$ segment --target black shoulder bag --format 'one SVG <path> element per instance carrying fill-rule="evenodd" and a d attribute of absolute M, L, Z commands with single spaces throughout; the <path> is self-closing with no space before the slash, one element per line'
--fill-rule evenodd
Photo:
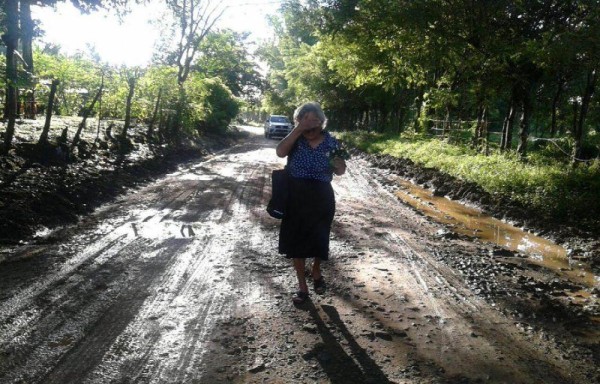
<path fill-rule="evenodd" d="M 287 165 L 285 168 L 272 171 L 271 179 L 272 185 L 272 195 L 266 210 L 270 216 L 277 219 L 281 219 L 284 217 L 288 199 L 289 183 L 289 174 L 288 174 Z"/>
<path fill-rule="evenodd" d="M 272 196 L 268 203 L 266 210 L 271 217 L 278 219 L 282 219 L 285 215 L 285 211 L 287 207 L 289 194 L 289 177 L 290 179 L 289 168 L 291 158 L 297 147 L 297 143 L 296 142 L 287 157 L 286 165 L 283 169 L 273 170 L 271 175 L 272 191 Z"/>

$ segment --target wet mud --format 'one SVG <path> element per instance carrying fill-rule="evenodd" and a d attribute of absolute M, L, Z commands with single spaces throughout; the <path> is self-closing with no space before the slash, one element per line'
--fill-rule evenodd
<path fill-rule="evenodd" d="M 35 144 L 43 121 L 31 120 L 19 124 L 15 141 L 15 149 L 10 157 L 0 157 L 0 244 L 18 244 L 43 235 L 49 228 L 73 223 L 103 204 L 113 200 L 130 189 L 159 177 L 177 168 L 179 164 L 203 158 L 230 145 L 235 140 L 236 134 L 229 138 L 214 136 L 205 138 L 201 144 L 187 143 L 175 149 L 158 144 L 150 145 L 145 138 L 145 128 L 141 126 L 131 130 L 132 138 L 128 152 L 121 153 L 116 142 L 107 138 L 96 139 L 94 131 L 83 134 L 80 146 L 70 158 L 65 158 L 59 147 L 52 146 L 40 151 Z M 72 136 L 77 128 L 77 120 L 64 118 L 55 122 L 54 132 L 64 128 L 70 129 Z M 4 258 L 0 254 L 0 263 Z"/>
<path fill-rule="evenodd" d="M 488 193 L 476 184 L 460 180 L 434 169 L 420 166 L 408 159 L 395 158 L 388 155 L 371 155 L 354 149 L 354 155 L 364 159 L 375 167 L 386 170 L 391 174 L 401 177 L 402 181 L 392 180 L 391 188 L 400 189 L 410 189 L 415 187 L 407 187 L 406 182 L 424 188 L 431 197 L 425 200 L 438 197 L 460 202 L 468 206 L 477 208 L 480 212 L 519 230 L 548 239 L 564 248 L 571 259 L 588 264 L 595 270 L 596 274 L 600 273 L 600 223 L 595 216 L 583 215 L 579 217 L 552 217 L 525 206 L 504 196 L 495 196 Z M 474 230 L 486 230 L 485 225 L 481 225 Z M 503 224 L 494 224 L 492 230 Z M 404 188 L 397 183 L 405 183 Z M 421 191 L 416 195 L 422 195 Z"/>
<path fill-rule="evenodd" d="M 396 175 L 357 155 L 350 160 L 347 174 L 334 180 L 337 204 L 331 244 L 331 257 L 322 270 L 329 287 L 324 295 L 311 294 L 309 302 L 295 307 L 290 298 L 296 287 L 292 266 L 276 252 L 279 222 L 266 214 L 270 171 L 284 164 L 274 153 L 275 141 L 265 140 L 257 129 L 246 140 L 219 153 L 182 163 L 164 175 L 129 188 L 128 192 L 64 227 L 49 229 L 26 243 L 3 245 L 4 263 L 0 264 L 0 383 L 484 383 L 587 383 L 600 381 L 598 338 L 598 289 L 516 251 L 507 250 L 489 242 L 458 233 L 402 201 L 395 192 L 402 187 L 394 182 Z"/>

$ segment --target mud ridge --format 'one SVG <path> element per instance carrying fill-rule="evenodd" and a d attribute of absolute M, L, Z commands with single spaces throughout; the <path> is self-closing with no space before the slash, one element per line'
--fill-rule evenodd
<path fill-rule="evenodd" d="M 100 148 L 95 148 L 88 152 L 85 157 L 65 162 L 55 161 L 49 164 L 44 164 L 23 156 L 18 145 L 16 154 L 1 159 L 2 179 L 0 186 L 0 215 L 3 219 L 0 223 L 0 243 L 5 245 L 18 244 L 32 240 L 43 241 L 52 241 L 51 236 L 36 240 L 36 233 L 47 228 L 76 223 L 82 215 L 88 214 L 103 204 L 116 198 L 137 185 L 148 182 L 169 172 L 175 171 L 180 164 L 207 156 L 216 151 L 231 145 L 235 140 L 235 134 L 230 137 L 211 137 L 196 143 L 189 143 L 175 148 L 159 147 L 151 148 L 141 140 L 137 142 L 133 151 L 125 156 L 121 155 L 116 151 L 107 151 Z"/>

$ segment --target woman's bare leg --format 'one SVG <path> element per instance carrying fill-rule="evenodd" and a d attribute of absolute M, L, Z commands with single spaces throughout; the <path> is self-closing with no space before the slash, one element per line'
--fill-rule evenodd
<path fill-rule="evenodd" d="M 306 282 L 305 269 L 305 259 L 303 258 L 293 258 L 293 264 L 296 271 L 298 281 L 299 285 L 299 290 L 303 292 L 308 292 L 308 287 Z"/>
<path fill-rule="evenodd" d="M 321 265 L 321 258 L 315 258 L 313 264 L 312 273 L 314 285 L 314 289 L 317 294 L 321 295 L 325 293 L 326 289 L 326 284 L 324 279 L 321 273 L 320 265 Z"/>
<path fill-rule="evenodd" d="M 313 279 L 317 280 L 321 278 L 321 271 L 320 267 L 321 263 L 321 259 L 317 257 L 315 257 L 313 262 L 312 271 L 312 275 Z"/>

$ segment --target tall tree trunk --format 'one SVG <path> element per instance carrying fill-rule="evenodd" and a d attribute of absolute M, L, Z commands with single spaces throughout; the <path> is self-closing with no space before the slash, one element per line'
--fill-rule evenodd
<path fill-rule="evenodd" d="M 175 60 L 178 66 L 177 83 L 181 90 L 190 73 L 192 63 L 197 53 L 201 43 L 224 13 L 227 7 L 223 6 L 222 2 L 213 0 L 171 0 L 166 3 L 172 10 L 174 15 L 179 21 L 179 40 L 175 49 L 176 55 Z M 181 119 L 183 116 L 184 100 L 180 100 L 177 104 L 176 118 L 174 126 L 175 136 L 178 137 L 183 123 Z M 181 97 L 185 93 L 180 93 Z"/>
<path fill-rule="evenodd" d="M 160 88 L 158 93 L 157 98 L 153 112 L 151 119 L 148 126 L 147 137 L 148 142 L 151 142 L 153 138 L 154 133 L 153 130 L 155 122 L 157 118 L 161 100 L 163 88 Z"/>
<path fill-rule="evenodd" d="M 392 131 L 399 133 L 400 132 L 399 115 L 399 109 L 394 106 L 391 111 L 390 116 L 390 123 Z"/>
<path fill-rule="evenodd" d="M 418 132 L 419 130 L 419 124 L 420 118 L 422 114 L 423 102 L 423 91 L 419 89 L 417 97 L 416 96 L 414 101 L 415 109 L 415 115 L 413 121 L 413 128 L 414 132 Z"/>
<path fill-rule="evenodd" d="M 401 134 L 404 130 L 404 122 L 406 113 L 406 109 L 401 107 L 397 112 L 398 116 L 398 134 Z"/>
<path fill-rule="evenodd" d="M 506 136 L 504 150 L 512 150 L 513 146 L 513 138 L 515 130 L 515 121 L 517 114 L 517 105 L 513 104 L 509 113 L 507 124 Z"/>
<path fill-rule="evenodd" d="M 73 139 L 71 146 L 71 151 L 73 151 L 75 147 L 79 144 L 81 133 L 86 124 L 87 119 L 93 110 L 95 105 L 103 91 L 103 85 L 104 87 L 103 81 L 92 102 L 89 107 L 84 109 L 83 118 L 78 127 L 78 129 Z"/>
<path fill-rule="evenodd" d="M 5 117 L 8 121 L 4 139 L 4 145 L 2 149 L 3 154 L 8 154 L 11 146 L 14 135 L 17 112 L 17 90 L 16 86 L 17 78 L 17 71 L 15 59 L 15 53 L 18 43 L 19 28 L 18 27 L 18 0 L 5 0 L 4 5 L 6 29 L 6 33 L 2 35 L 2 39 L 6 47 L 6 69 L 7 89 L 5 111 Z"/>
<path fill-rule="evenodd" d="M 521 157 L 521 158 L 525 158 L 527 155 L 527 142 L 529 134 L 529 130 L 531 113 L 531 96 L 528 90 L 522 94 L 522 113 L 519 128 L 519 143 L 517 149 L 517 151 Z"/>
<path fill-rule="evenodd" d="M 21 49 L 23 61 L 27 67 L 26 69 L 29 74 L 33 75 L 34 71 L 33 49 L 32 46 L 34 34 L 34 23 L 31 14 L 31 0 L 20 0 L 19 15 L 20 19 L 21 37 Z"/>
<path fill-rule="evenodd" d="M 28 75 L 27 76 L 27 85 L 28 89 L 25 96 L 24 117 L 30 119 L 35 119 L 37 111 L 36 106 L 34 85 L 35 81 L 33 77 L 34 75 L 34 65 L 32 44 L 34 32 L 34 24 L 31 15 L 31 0 L 20 0 L 20 14 L 21 38 L 22 54 Z"/>
<path fill-rule="evenodd" d="M 157 131 L 158 141 L 159 144 L 162 144 L 164 142 L 165 132 L 166 121 L 165 120 L 165 114 L 161 111 L 159 111 L 159 123 Z"/>
<path fill-rule="evenodd" d="M 478 103 L 477 117 L 476 126 L 474 136 L 472 142 L 472 147 L 477 149 L 481 149 L 482 143 L 482 121 L 485 108 L 482 102 Z"/>
<path fill-rule="evenodd" d="M 174 144 L 179 142 L 183 118 L 184 110 L 186 102 L 186 93 L 185 88 L 183 84 L 178 84 L 178 98 L 175 110 L 175 114 L 169 116 L 168 127 L 166 131 L 170 136 Z"/>
<path fill-rule="evenodd" d="M 206 0 L 191 0 L 175 1 L 173 0 L 168 3 L 175 15 L 179 20 L 179 41 L 176 49 L 178 69 L 177 81 L 180 86 L 184 84 L 189 75 L 192 63 L 195 57 L 201 42 L 208 34 L 212 29 L 215 24 L 221 17 L 227 8 L 223 6 L 220 1 Z"/>
<path fill-rule="evenodd" d="M 47 104 L 45 122 L 42 133 L 40 136 L 38 143 L 41 144 L 46 144 L 48 141 L 48 136 L 51 123 L 52 112 L 53 110 L 56 91 L 59 84 L 59 80 L 54 79 L 51 84 L 51 88 L 49 98 Z"/>
<path fill-rule="evenodd" d="M 508 117 L 512 108 L 512 103 L 509 107 L 508 111 L 505 115 L 503 122 L 502 127 L 500 138 L 500 144 L 499 146 L 501 151 L 505 151 L 506 141 L 506 132 L 508 128 Z"/>
<path fill-rule="evenodd" d="M 488 156 L 489 154 L 489 131 L 488 112 L 487 107 L 484 107 L 482 119 L 482 135 L 485 155 Z"/>
<path fill-rule="evenodd" d="M 577 130 L 578 120 L 579 107 L 579 103 L 576 98 L 573 102 L 572 110 L 573 110 L 572 128 L 571 130 L 573 136 Z"/>
<path fill-rule="evenodd" d="M 589 110 L 589 105 L 594 92 L 597 79 L 597 69 L 593 69 L 588 72 L 587 76 L 586 85 L 582 99 L 579 114 L 573 135 L 574 140 L 573 157 L 573 166 L 577 165 L 577 159 L 581 158 L 581 149 L 584 136 L 584 125 L 588 110 Z"/>
<path fill-rule="evenodd" d="M 101 95 L 98 102 L 99 106 L 98 109 L 97 128 L 96 137 L 94 143 L 96 143 L 99 141 L 100 137 L 101 126 L 102 110 L 102 102 L 103 100 Z M 101 75 L 104 76 L 104 75 L 105 74 Z"/>
<path fill-rule="evenodd" d="M 379 132 L 385 132 L 389 127 L 389 113 L 387 107 L 384 105 L 380 105 L 379 112 L 380 119 L 379 124 Z"/>
<path fill-rule="evenodd" d="M 127 139 L 128 130 L 130 126 L 131 120 L 131 110 L 132 102 L 135 90 L 136 80 L 135 76 L 128 77 L 128 82 L 129 90 L 126 102 L 125 118 L 124 127 L 120 138 L 124 141 Z"/>
<path fill-rule="evenodd" d="M 564 81 L 561 77 L 558 82 L 557 89 L 552 102 L 551 128 L 551 132 L 550 133 L 551 137 L 555 137 L 557 132 L 557 124 L 558 106 L 561 99 L 562 93 L 564 89 Z"/>
<path fill-rule="evenodd" d="M 99 104 L 98 111 L 98 117 L 96 137 L 94 142 L 95 144 L 99 141 L 100 137 L 101 126 L 102 112 L 102 94 L 101 92 L 99 97 L 98 104 Z M 106 72 L 102 71 L 101 76 L 101 85 L 105 84 L 104 83 L 105 73 Z"/>
<path fill-rule="evenodd" d="M 445 138 L 450 136 L 451 125 L 450 120 L 450 109 L 447 105 L 446 108 L 446 113 L 444 119 L 443 125 L 442 138 Z"/>
<path fill-rule="evenodd" d="M 502 151 L 508 150 L 512 148 L 512 141 L 514 125 L 515 115 L 516 117 L 517 104 L 514 96 L 512 96 L 508 112 L 504 120 L 500 147 Z"/>

